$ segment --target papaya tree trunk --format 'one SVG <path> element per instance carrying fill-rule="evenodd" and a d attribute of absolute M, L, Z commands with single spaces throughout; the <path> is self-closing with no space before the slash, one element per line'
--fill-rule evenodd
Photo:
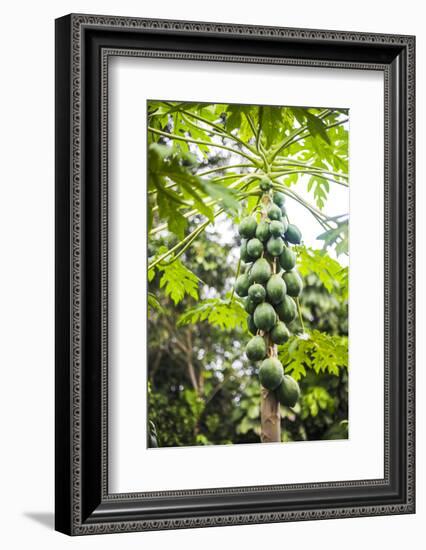
<path fill-rule="evenodd" d="M 280 405 L 274 393 L 261 386 L 261 403 L 260 407 L 261 427 L 261 433 L 260 438 L 262 443 L 266 443 L 281 442 L 281 428 Z M 277 346 L 273 344 L 267 335 L 268 353 L 269 357 L 277 357 Z M 266 208 L 271 202 L 269 195 L 265 195 L 262 199 L 264 209 L 261 215 L 262 219 L 266 219 Z M 277 272 L 276 264 L 276 259 L 270 262 L 273 275 Z"/>
<path fill-rule="evenodd" d="M 260 410 L 261 418 L 261 442 L 264 443 L 281 442 L 281 431 L 280 408 L 279 402 L 276 398 L 274 393 L 262 387 L 261 390 L 261 412 Z"/>

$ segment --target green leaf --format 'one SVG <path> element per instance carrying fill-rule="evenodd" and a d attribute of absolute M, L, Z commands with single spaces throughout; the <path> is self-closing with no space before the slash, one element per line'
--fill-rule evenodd
<path fill-rule="evenodd" d="M 332 425 L 326 432 L 322 437 L 323 440 L 331 440 L 348 439 L 348 420 L 343 420 L 339 422 Z"/>
<path fill-rule="evenodd" d="M 241 124 L 239 130 L 239 137 L 243 142 L 248 143 L 251 139 L 256 137 L 253 133 L 253 131 L 247 117 L 250 117 L 252 121 L 255 128 L 257 128 L 258 123 L 257 119 L 258 115 L 257 112 L 257 108 L 251 106 L 245 105 L 241 107 L 241 111 L 244 115 L 241 119 Z"/>
<path fill-rule="evenodd" d="M 165 312 L 164 308 L 161 305 L 153 293 L 149 292 L 148 293 L 148 306 L 154 310 L 164 314 Z"/>
<path fill-rule="evenodd" d="M 160 288 L 164 288 L 166 295 L 170 297 L 176 306 L 187 294 L 197 300 L 198 300 L 198 284 L 199 280 L 197 276 L 184 266 L 181 261 L 178 259 L 169 264 L 157 264 L 157 269 L 163 273 L 160 280 Z"/>
<path fill-rule="evenodd" d="M 183 239 L 188 224 L 187 219 L 183 214 L 182 209 L 186 207 L 195 208 L 202 215 L 213 221 L 214 217 L 213 209 L 206 202 L 206 197 L 216 200 L 226 210 L 234 214 L 239 210 L 240 204 L 235 191 L 213 180 L 203 179 L 193 173 L 195 160 L 191 153 L 185 153 L 174 148 L 155 143 L 150 145 L 148 156 L 148 185 L 150 189 L 156 190 L 155 199 L 157 203 L 159 218 L 167 221 L 169 231 L 175 234 L 179 239 Z M 194 202 L 187 202 L 191 198 Z M 236 173 L 235 178 L 240 177 Z"/>
<path fill-rule="evenodd" d="M 306 111 L 307 123 L 308 129 L 314 137 L 318 136 L 322 138 L 326 143 L 330 144 L 330 139 L 327 133 L 327 127 L 321 119 L 312 114 L 308 111 Z"/>
<path fill-rule="evenodd" d="M 309 193 L 314 186 L 314 195 L 316 202 L 317 206 L 322 210 L 324 206 L 330 190 L 329 180 L 319 175 L 314 176 L 310 177 L 307 188 Z"/>
<path fill-rule="evenodd" d="M 202 186 L 206 193 L 213 199 L 217 199 L 223 208 L 228 211 L 232 213 L 238 212 L 241 206 L 239 202 L 236 197 L 236 193 L 233 189 L 229 189 L 217 183 L 212 183 L 206 180 L 202 180 Z"/>
<path fill-rule="evenodd" d="M 292 336 L 288 342 L 283 346 L 279 346 L 279 357 L 285 367 L 285 371 L 298 380 L 306 375 L 306 369 L 311 369 L 316 373 L 326 373 L 338 375 L 340 368 L 348 368 L 348 340 L 347 336 L 330 335 L 314 329 L 310 334 L 306 335 L 302 338 L 297 336 Z"/>
<path fill-rule="evenodd" d="M 247 417 L 243 417 L 242 421 L 239 423 L 237 429 L 237 433 L 241 434 L 245 434 L 252 429 L 253 429 L 254 423 L 251 419 Z"/>
<path fill-rule="evenodd" d="M 284 176 L 283 183 L 288 187 L 297 183 L 300 173 L 296 173 L 295 171 L 295 173 Z"/>
<path fill-rule="evenodd" d="M 301 126 L 305 126 L 306 124 L 308 130 L 313 137 L 320 136 L 326 143 L 330 144 L 330 139 L 327 133 L 327 126 L 322 119 L 318 117 L 309 110 L 300 108 L 294 108 L 293 110 L 296 118 Z"/>
<path fill-rule="evenodd" d="M 236 129 L 239 129 L 241 124 L 241 107 L 237 105 L 229 105 L 227 109 L 226 126 L 226 131 L 231 132 Z"/>
<path fill-rule="evenodd" d="M 218 327 L 223 330 L 231 330 L 237 327 L 245 327 L 246 323 L 247 315 L 242 304 L 239 300 L 235 299 L 231 302 L 218 298 L 212 298 L 201 301 L 193 307 L 186 310 L 181 316 L 178 321 L 178 326 L 190 324 L 194 324 L 205 321 L 214 326 Z"/>
<path fill-rule="evenodd" d="M 311 386 L 301 395 L 301 418 L 304 420 L 310 416 L 315 418 L 319 413 L 321 411 L 326 411 L 331 414 L 333 414 L 335 409 L 335 400 L 323 386 Z"/>
<path fill-rule="evenodd" d="M 190 181 L 186 177 L 179 174 L 175 174 L 171 177 L 180 184 L 183 190 L 187 192 L 194 200 L 194 204 L 198 209 L 200 213 L 207 217 L 210 221 L 214 221 L 214 217 L 213 210 L 205 204 L 202 198 L 196 189 L 196 187 L 201 186 L 199 179 Z M 193 184 L 196 183 L 196 185 Z"/>
<path fill-rule="evenodd" d="M 272 106 L 263 106 L 262 128 L 262 132 L 265 137 L 265 144 L 266 148 L 270 148 L 273 143 L 279 138 L 280 132 L 282 126 L 281 113 L 281 108 Z"/>
<path fill-rule="evenodd" d="M 348 221 L 347 220 L 340 222 L 336 222 L 337 226 L 324 232 L 317 237 L 318 240 L 324 240 L 324 249 L 331 246 L 335 246 L 336 252 L 337 255 L 344 254 L 348 254 L 348 240 L 349 234 Z"/>
<path fill-rule="evenodd" d="M 327 255 L 324 250 L 316 250 L 302 246 L 297 246 L 298 260 L 298 270 L 304 278 L 312 272 L 316 274 L 326 289 L 330 294 L 336 291 L 342 293 L 343 299 L 347 299 L 348 293 L 348 267 L 343 267 L 335 260 Z"/>
<path fill-rule="evenodd" d="M 173 115 L 173 132 L 177 135 L 185 135 L 187 131 L 186 125 L 183 123 L 182 118 L 180 114 L 180 112 L 175 112 Z M 189 147 L 187 142 L 181 141 L 180 140 L 179 145 L 179 146 L 183 152 L 187 152 L 189 151 Z"/>
<path fill-rule="evenodd" d="M 182 215 L 180 211 L 176 209 L 173 216 L 169 217 L 168 223 L 168 227 L 171 232 L 175 234 L 181 241 L 184 237 L 185 233 L 188 223 L 187 219 Z"/>

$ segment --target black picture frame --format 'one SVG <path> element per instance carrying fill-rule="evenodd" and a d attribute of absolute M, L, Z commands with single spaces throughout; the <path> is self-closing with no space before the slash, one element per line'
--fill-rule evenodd
<path fill-rule="evenodd" d="M 56 446 L 56 530 L 71 535 L 77 535 L 180 528 L 415 513 L 414 391 L 414 270 L 415 40 L 413 36 L 253 26 L 71 14 L 56 20 Z M 385 183 L 385 386 L 384 479 L 355 481 L 145 493 L 109 494 L 107 464 L 107 406 L 108 400 L 107 357 L 107 187 L 106 130 L 108 118 L 107 76 L 108 58 L 113 55 L 198 59 L 206 62 L 231 61 L 383 71 L 385 86 L 385 138 L 384 143 Z"/>

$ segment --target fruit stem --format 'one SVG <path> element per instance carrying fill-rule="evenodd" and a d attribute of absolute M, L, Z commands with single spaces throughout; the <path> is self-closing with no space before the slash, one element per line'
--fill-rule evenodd
<path fill-rule="evenodd" d="M 200 225 L 189 234 L 185 238 L 179 242 L 173 247 L 156 259 L 148 266 L 148 270 L 151 269 L 161 262 L 162 262 L 169 256 L 173 253 L 173 258 L 168 262 L 168 266 L 179 257 L 192 243 L 195 239 L 195 238 L 212 222 L 208 219 Z M 223 208 L 220 208 L 214 215 L 215 217 L 225 211 Z"/>
<path fill-rule="evenodd" d="M 252 214 L 258 209 L 260 201 L 261 201 L 262 196 L 261 193 L 258 197 L 258 198 L 255 205 L 250 213 L 251 214 Z"/>
<path fill-rule="evenodd" d="M 202 177 L 203 177 L 212 173 L 223 171 L 236 168 L 250 168 L 253 166 L 250 164 L 235 164 L 233 165 L 225 165 L 214 168 L 197 174 L 197 176 Z M 149 194 L 153 192 L 151 191 L 150 190 Z"/>

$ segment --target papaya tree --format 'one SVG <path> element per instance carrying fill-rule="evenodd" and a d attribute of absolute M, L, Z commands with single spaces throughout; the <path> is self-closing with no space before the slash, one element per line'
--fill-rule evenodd
<path fill-rule="evenodd" d="M 261 385 L 261 441 L 282 441 L 280 414 L 281 407 L 294 408 L 300 395 L 298 381 L 303 375 L 295 369 L 292 349 L 307 341 L 315 348 L 318 335 L 305 332 L 301 300 L 303 271 L 310 260 L 314 270 L 328 262 L 327 251 L 334 250 L 335 255 L 347 254 L 348 215 L 328 216 L 323 209 L 334 186 L 348 188 L 347 112 L 343 110 L 307 108 L 184 103 L 150 100 L 148 108 L 148 279 L 177 306 L 188 299 L 189 303 L 181 312 L 176 325 L 181 327 L 204 323 L 227 330 L 244 326 L 247 333 L 246 356 L 256 367 Z M 235 281 L 219 295 L 187 266 L 186 259 L 195 245 L 218 222 L 239 228 L 240 239 L 240 259 L 235 258 Z M 310 252 L 303 244 L 301 231 L 290 215 L 292 203 L 301 205 L 318 224 L 317 238 L 323 242 L 323 250 Z M 158 316 L 162 314 L 158 293 L 149 291 L 148 305 Z M 295 190 L 304 182 L 312 201 Z M 342 278 L 348 273 L 340 265 L 334 276 Z M 306 350 L 306 362 L 312 351 Z"/>

